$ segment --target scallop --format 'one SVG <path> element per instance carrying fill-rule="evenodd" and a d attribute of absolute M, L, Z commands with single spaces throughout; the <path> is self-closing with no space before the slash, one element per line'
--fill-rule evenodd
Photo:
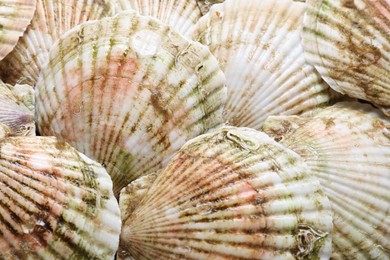
<path fill-rule="evenodd" d="M 7 125 L 10 129 L 10 135 L 17 136 L 22 136 L 35 135 L 34 106 L 34 93 L 32 87 L 27 85 L 23 86 L 17 85 L 16 87 L 3 83 L 0 79 L 0 123 Z"/>
<path fill-rule="evenodd" d="M 74 0 L 70 2 L 65 0 L 37 0 L 35 15 L 25 33 L 18 43 L 15 48 L 0 64 L 0 74 L 2 79 L 6 82 L 12 84 L 28 84 L 34 86 L 42 66 L 48 62 L 48 52 L 56 40 L 62 35 L 73 27 L 86 21 L 99 19 L 113 14 L 113 7 L 109 0 Z"/>
<path fill-rule="evenodd" d="M 249 128 L 223 127 L 213 132 L 197 137 L 186 143 L 159 174 L 134 211 L 128 215 L 122 209 L 123 225 L 118 252 L 118 259 L 298 259 L 328 259 L 331 253 L 331 243 L 332 221 L 330 203 L 322 191 L 319 183 L 310 173 L 307 166 L 297 154 L 277 143 L 265 134 Z"/>
<path fill-rule="evenodd" d="M 162 168 L 173 154 L 188 140 L 223 124 L 222 112 L 226 99 L 225 78 L 216 60 L 206 47 L 196 42 L 189 41 L 165 24 L 151 17 L 141 16 L 131 11 L 125 11 L 114 17 L 86 23 L 70 31 L 53 46 L 50 53 L 50 61 L 42 70 L 37 85 L 37 123 L 42 135 L 53 135 L 68 142 L 82 152 L 103 164 L 113 178 L 115 194 L 118 195 L 121 189 L 138 177 Z"/>
<path fill-rule="evenodd" d="M 213 54 L 218 59 L 227 79 L 228 99 L 225 111 L 225 121 L 232 125 L 260 129 L 264 121 L 269 115 L 286 114 L 298 114 L 322 105 L 327 105 L 334 97 L 328 86 L 312 66 L 305 61 L 301 39 L 303 16 L 305 12 L 305 4 L 291 0 L 262 0 L 260 5 L 258 0 L 228 0 L 221 4 L 213 5 L 210 10 L 197 24 L 192 34 L 193 38 L 208 46 Z"/>
<path fill-rule="evenodd" d="M 0 259 L 113 259 L 119 243 L 121 223 L 119 207 L 112 191 L 112 182 L 108 174 L 103 167 L 75 150 L 67 144 L 52 137 L 7 137 L 0 140 Z"/>
<path fill-rule="evenodd" d="M 310 169 L 320 181 L 323 188 L 331 203 L 334 214 L 333 245 L 332 259 L 389 259 L 390 243 L 390 123 L 388 118 L 384 118 L 380 113 L 369 105 L 365 105 L 355 102 L 344 102 L 305 116 L 278 116 L 270 117 L 265 123 L 263 128 L 265 132 L 271 135 L 282 144 L 300 154 L 306 161 Z"/>
<path fill-rule="evenodd" d="M 0 0 L 0 61 L 2 60 L 13 50 L 19 39 L 23 34 L 30 23 L 33 17 L 36 7 L 36 0 Z"/>
<path fill-rule="evenodd" d="M 0 139 L 1 139 L 10 135 L 10 131 L 9 127 L 4 124 L 0 123 Z"/>
<path fill-rule="evenodd" d="M 307 0 L 308 9 L 305 16 L 304 25 L 303 41 L 307 60 L 317 68 L 323 78 L 332 88 L 341 93 L 357 98 L 369 101 L 388 110 L 390 106 L 390 6 L 389 0 L 329 0 L 325 1 Z"/>

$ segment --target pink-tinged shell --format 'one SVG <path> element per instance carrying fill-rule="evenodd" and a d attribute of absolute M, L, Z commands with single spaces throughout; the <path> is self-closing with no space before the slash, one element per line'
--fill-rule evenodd
<path fill-rule="evenodd" d="M 159 174 L 146 194 L 131 215 L 124 215 L 118 259 L 295 259 L 303 258 L 312 259 L 328 259 L 331 253 L 331 241 L 332 219 L 329 201 L 321 190 L 319 183 L 309 172 L 306 165 L 298 155 L 278 144 L 265 134 L 248 128 L 224 127 L 214 132 L 197 137 L 186 143 Z"/>
<path fill-rule="evenodd" d="M 42 135 L 53 135 L 68 142 L 82 152 L 106 166 L 107 170 L 113 178 L 115 194 L 119 194 L 120 190 L 136 178 L 164 167 L 171 156 L 188 140 L 222 124 L 222 113 L 226 98 L 225 78 L 216 60 L 205 46 L 186 39 L 166 25 L 151 17 L 140 16 L 130 11 L 125 11 L 114 17 L 86 23 L 71 30 L 54 45 L 50 53 L 50 62 L 43 68 L 37 86 L 37 122 Z"/>
<path fill-rule="evenodd" d="M 56 40 L 65 33 L 77 25 L 86 21 L 99 19 L 113 14 L 113 7 L 109 0 L 35 0 L 37 1 L 35 14 L 29 26 L 23 36 L 19 41 L 15 48 L 4 60 L 0 62 L 0 74 L 2 79 L 6 82 L 12 84 L 28 84 L 34 86 L 38 77 L 41 67 L 48 62 L 48 54 L 50 49 Z"/>
<path fill-rule="evenodd" d="M 27 27 L 30 23 L 33 17 L 36 7 L 36 0 L 0 0 L 0 61 L 2 60 L 13 50 L 19 39 L 23 34 Z"/>
<path fill-rule="evenodd" d="M 389 259 L 390 245 L 390 121 L 369 105 L 365 105 L 358 103 L 339 103 L 334 106 L 301 116 L 274 116 L 266 120 L 263 129 L 285 146 L 300 154 L 306 161 L 311 171 L 320 181 L 323 188 L 331 203 L 334 214 L 333 247 L 332 259 Z"/>
<path fill-rule="evenodd" d="M 42 137 L 7 137 L 0 140 L 0 259 L 113 259 L 118 247 L 121 222 L 118 204 L 112 191 L 112 181 L 103 167 L 80 153 L 68 145 L 54 138 Z"/>
<path fill-rule="evenodd" d="M 341 93 L 357 98 L 366 100 L 389 109 L 390 105 L 390 0 L 308 0 L 304 23 L 303 43 L 305 48 L 305 55 L 308 61 L 315 66 L 323 78 L 332 88 Z"/>

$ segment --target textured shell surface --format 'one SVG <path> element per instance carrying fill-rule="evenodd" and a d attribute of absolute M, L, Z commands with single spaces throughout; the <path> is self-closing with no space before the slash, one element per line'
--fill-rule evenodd
<path fill-rule="evenodd" d="M 334 214 L 333 247 L 332 259 L 390 259 L 390 122 L 370 106 L 357 103 L 344 102 L 305 116 L 277 116 L 271 117 L 265 122 L 263 130 L 285 146 L 300 154 L 304 158 L 313 174 L 319 179 L 323 188 L 331 203 Z"/>
<path fill-rule="evenodd" d="M 82 152 L 106 166 L 113 179 L 115 194 L 118 195 L 121 189 L 138 177 L 157 170 L 164 166 L 172 155 L 188 140 L 222 124 L 222 113 L 226 98 L 225 78 L 216 60 L 205 46 L 185 39 L 167 25 L 151 17 L 141 16 L 131 11 L 125 11 L 114 17 L 86 23 L 72 30 L 56 43 L 50 53 L 50 62 L 43 69 L 37 84 L 37 122 L 42 135 L 53 135 L 65 140 Z"/>
<path fill-rule="evenodd" d="M 11 129 L 10 131 L 9 127 L 4 124 L 0 123 L 0 139 L 1 139 L 10 135 Z"/>
<path fill-rule="evenodd" d="M 301 42 L 302 21 L 306 4 L 289 0 L 263 0 L 260 5 L 258 0 L 228 0 L 223 3 L 212 6 L 209 13 L 200 19 L 192 34 L 193 38 L 208 46 L 213 54 L 218 59 L 227 79 L 228 99 L 225 111 L 225 120 L 231 125 L 248 127 L 260 129 L 263 122 L 269 115 L 284 114 L 297 114 L 328 103 L 332 97 L 329 86 L 322 80 L 314 68 L 305 61 L 303 49 Z"/>
<path fill-rule="evenodd" d="M 204 15 L 209 12 L 210 8 L 213 4 L 223 3 L 226 0 L 196 0 L 197 5 L 199 8 L 202 15 Z"/>
<path fill-rule="evenodd" d="M 36 5 L 36 0 L 0 0 L 0 61 L 10 53 L 13 49 L 31 21 L 33 17 L 35 11 Z"/>
<path fill-rule="evenodd" d="M 52 137 L 7 137 L 0 140 L 0 259 L 113 259 L 118 246 L 121 226 L 119 207 L 112 190 L 112 182 L 109 175 L 102 166 L 83 155 L 67 144 Z"/>
<path fill-rule="evenodd" d="M 126 10 L 133 10 L 142 15 L 155 17 L 161 21 L 170 25 L 174 29 L 180 33 L 184 35 L 189 31 L 192 30 L 195 24 L 200 18 L 202 16 L 200 8 L 196 0 L 126 0 L 116 0 L 117 6 L 117 10 L 121 11 Z"/>
<path fill-rule="evenodd" d="M 30 102 L 34 103 L 34 93 L 31 86 L 13 86 L 4 83 L 0 81 L 0 123 L 7 125 L 10 129 L 10 135 L 17 136 L 22 136 L 35 135 L 35 126 L 33 104 L 31 106 Z M 25 92 L 21 89 L 26 89 L 27 92 Z M 30 105 L 30 107 L 27 107 L 26 104 Z"/>
<path fill-rule="evenodd" d="M 4 60 L 0 62 L 0 74 L 2 79 L 6 82 L 12 84 L 28 84 L 34 86 L 41 68 L 48 60 L 48 52 L 57 39 L 66 32 L 77 25 L 86 21 L 99 19 L 103 17 L 112 15 L 114 11 L 114 7 L 109 0 L 37 0 L 37 6 L 35 15 L 25 33 L 13 50 Z"/>
<path fill-rule="evenodd" d="M 384 107 L 390 108 L 390 1 L 385 0 L 306 0 L 308 8 L 305 16 L 304 25 L 303 41 L 307 60 L 316 67 L 326 82 L 335 90 L 353 97 L 366 100 Z"/>
<path fill-rule="evenodd" d="M 223 127 L 211 133 L 199 136 L 186 143 L 161 172 L 135 210 L 128 218 L 124 219 L 118 252 L 118 259 L 280 259 L 328 259 L 331 253 L 331 243 L 332 221 L 330 203 L 321 190 L 319 182 L 309 173 L 306 165 L 297 154 L 277 143 L 265 134 L 249 128 Z"/>

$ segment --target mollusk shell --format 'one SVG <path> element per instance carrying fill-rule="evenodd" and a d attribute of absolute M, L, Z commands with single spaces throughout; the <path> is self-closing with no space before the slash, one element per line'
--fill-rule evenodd
<path fill-rule="evenodd" d="M 73 27 L 86 21 L 98 19 L 102 17 L 113 15 L 113 7 L 108 0 L 37 0 L 37 9 L 29 27 L 14 49 L 0 64 L 0 70 L 1 78 L 8 83 L 13 84 L 20 83 L 34 86 L 42 66 L 48 62 L 48 53 L 51 47 L 58 38 Z"/>
<path fill-rule="evenodd" d="M 224 127 L 214 132 L 197 137 L 186 143 L 158 176 L 136 209 L 128 218 L 123 220 L 118 259 L 124 259 L 128 257 L 136 259 L 264 259 L 329 258 L 331 251 L 331 239 L 332 221 L 330 203 L 321 190 L 319 183 L 309 172 L 306 165 L 298 155 L 278 144 L 265 134 L 248 128 Z"/>
<path fill-rule="evenodd" d="M 0 122 L 8 126 L 11 132 L 10 135 L 18 136 L 21 135 L 35 135 L 35 130 L 34 111 L 29 109 L 34 108 L 25 106 L 32 100 L 33 103 L 34 92 L 24 93 L 20 90 L 23 88 L 27 88 L 30 86 L 19 86 L 14 89 L 14 87 L 8 84 L 4 84 L 4 83 L 0 81 Z"/>
<path fill-rule="evenodd" d="M 209 12 L 210 8 L 213 4 L 216 4 L 224 2 L 224 0 L 196 0 L 196 2 L 200 10 L 202 15 L 204 15 Z"/>
<path fill-rule="evenodd" d="M 325 192 L 331 202 L 334 214 L 333 247 L 332 259 L 389 259 L 390 243 L 390 122 L 382 117 L 380 113 L 369 106 L 356 103 L 340 103 L 331 107 L 320 110 L 310 115 L 300 117 L 296 116 L 280 116 L 270 117 L 265 123 L 263 128 L 265 132 L 273 136 L 284 145 L 298 153 L 304 158 L 313 173 L 318 177 Z"/>
<path fill-rule="evenodd" d="M 11 52 L 17 43 L 19 39 L 23 34 L 27 27 L 30 23 L 33 17 L 35 11 L 36 5 L 36 0 L 0 0 L 0 61 Z"/>
<path fill-rule="evenodd" d="M 10 131 L 9 127 L 1 123 L 0 124 L 0 139 L 4 138 L 5 137 L 9 136 L 10 132 Z"/>
<path fill-rule="evenodd" d="M 305 16 L 304 25 L 303 41 L 307 60 L 316 67 L 325 81 L 334 89 L 339 92 L 356 98 L 363 99 L 384 107 L 390 108 L 390 2 L 386 0 L 307 0 L 306 3 L 308 8 Z"/>
<path fill-rule="evenodd" d="M 164 166 L 172 155 L 188 140 L 222 124 L 222 112 L 226 99 L 225 78 L 216 61 L 207 48 L 198 43 L 189 41 L 174 31 L 168 26 L 151 17 L 140 16 L 130 11 L 125 11 L 114 17 L 86 23 L 73 29 L 55 44 L 50 53 L 50 61 L 42 71 L 37 86 L 37 122 L 42 135 L 53 135 L 65 140 L 82 152 L 106 166 L 107 170 L 113 178 L 115 194 L 136 178 L 159 169 Z"/>
<path fill-rule="evenodd" d="M 0 140 L 0 259 L 113 259 L 118 246 L 121 224 L 119 208 L 112 191 L 112 182 L 108 174 L 102 166 L 84 156 L 68 145 L 54 138 L 44 137 L 7 137 Z"/>
<path fill-rule="evenodd" d="M 320 77 L 313 66 L 309 65 L 305 60 L 301 43 L 302 20 L 305 10 L 305 4 L 288 0 L 262 0 L 260 5 L 258 0 L 228 0 L 223 3 L 212 6 L 209 13 L 198 22 L 193 33 L 193 38 L 208 46 L 213 54 L 218 59 L 227 79 L 228 99 L 225 111 L 225 120 L 232 125 L 249 127 L 259 129 L 267 116 L 278 114 L 297 114 L 328 103 L 332 97 L 330 89 Z"/>

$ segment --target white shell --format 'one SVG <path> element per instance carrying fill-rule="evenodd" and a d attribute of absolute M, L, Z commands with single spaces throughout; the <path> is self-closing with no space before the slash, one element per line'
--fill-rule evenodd
<path fill-rule="evenodd" d="M 304 23 L 305 27 L 303 35 L 303 40 L 307 60 L 316 67 L 326 82 L 335 90 L 353 97 L 366 100 L 378 105 L 390 108 L 390 2 L 386 0 L 307 0 L 308 11 L 306 13 Z"/>
<path fill-rule="evenodd" d="M 118 247 L 121 222 L 118 204 L 112 191 L 112 182 L 108 174 L 102 166 L 84 156 L 68 145 L 54 138 L 42 137 L 7 137 L 0 140 L 0 259 L 112 259 Z"/>
<path fill-rule="evenodd" d="M 123 223 L 118 259 L 175 259 L 295 259 L 299 258 L 318 259 L 328 259 L 331 253 L 331 239 L 332 221 L 330 203 L 321 190 L 319 183 L 309 172 L 306 165 L 298 155 L 275 142 L 265 134 L 248 128 L 224 127 L 212 133 L 200 136 L 187 142 L 158 176 L 136 209 Z"/>
<path fill-rule="evenodd" d="M 356 103 L 340 103 L 333 106 L 302 117 L 294 116 L 280 116 L 270 117 L 264 124 L 264 131 L 272 135 L 284 145 L 298 153 L 304 158 L 313 173 L 318 177 L 325 192 L 331 202 L 334 214 L 333 249 L 332 259 L 390 259 L 390 124 L 388 119 L 381 118 L 380 114 L 369 106 Z"/>
<path fill-rule="evenodd" d="M 297 114 L 328 103 L 332 97 L 328 86 L 322 80 L 314 68 L 305 61 L 303 49 L 301 42 L 302 21 L 305 10 L 305 4 L 288 0 L 262 0 L 260 5 L 259 0 L 228 0 L 221 4 L 212 5 L 209 13 L 199 21 L 193 34 L 193 38 L 208 46 L 220 63 L 221 68 L 224 72 L 227 79 L 228 99 L 225 111 L 225 120 L 231 125 L 248 127 L 260 129 L 263 122 L 269 115 L 284 114 Z"/>
<path fill-rule="evenodd" d="M 10 53 L 13 49 L 31 21 L 33 17 L 35 11 L 36 5 L 36 0 L 0 0 L 0 61 Z"/>
<path fill-rule="evenodd" d="M 13 84 L 28 84 L 34 86 L 41 68 L 48 60 L 48 52 L 56 40 L 66 32 L 75 26 L 89 20 L 93 20 L 113 14 L 113 7 L 108 0 L 37 0 L 37 9 L 29 27 L 14 49 L 0 64 L 0 73 L 1 77 L 5 82 Z"/>
<path fill-rule="evenodd" d="M 164 24 L 153 18 L 138 15 L 127 10 L 114 17 L 83 24 L 68 33 L 54 45 L 50 53 L 50 63 L 43 69 L 37 84 L 37 122 L 42 135 L 54 135 L 68 142 L 82 152 L 106 166 L 113 179 L 115 194 L 137 177 L 158 170 L 166 164 L 172 154 L 179 149 L 186 141 L 223 123 L 222 112 L 226 99 L 225 79 L 216 60 L 203 45 L 187 40 Z"/>

